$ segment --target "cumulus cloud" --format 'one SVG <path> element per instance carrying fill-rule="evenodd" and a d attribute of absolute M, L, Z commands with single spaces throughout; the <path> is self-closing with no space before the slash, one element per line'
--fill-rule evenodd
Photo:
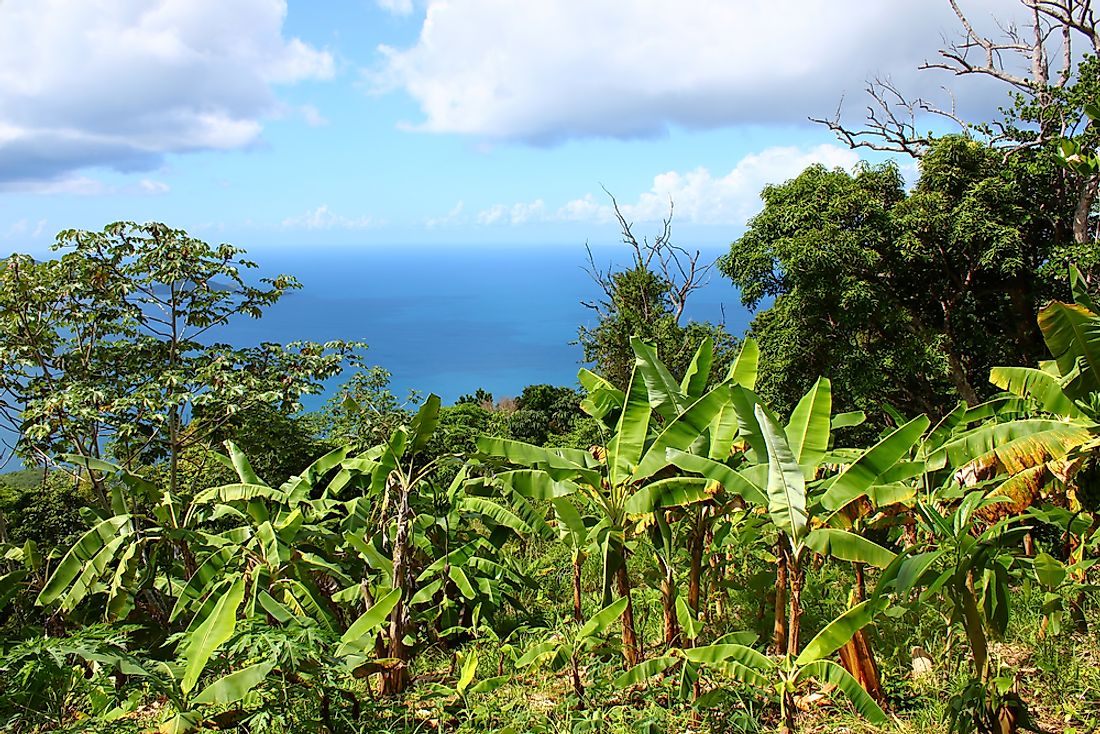
<path fill-rule="evenodd" d="M 729 173 L 716 175 L 703 166 L 687 172 L 669 171 L 655 176 L 651 188 L 632 201 L 620 201 L 619 209 L 629 221 L 660 221 L 668 215 L 671 201 L 676 221 L 704 225 L 744 225 L 748 219 L 761 209 L 760 193 L 765 186 L 789 180 L 811 165 L 818 164 L 831 168 L 852 169 L 860 159 L 855 152 L 837 145 L 821 145 L 807 150 L 794 147 L 774 147 L 743 157 Z M 497 204 L 480 212 L 477 217 L 478 224 L 522 224 L 532 221 L 588 221 L 602 223 L 613 221 L 615 211 L 606 196 L 598 197 L 590 193 L 567 202 L 556 209 L 548 209 L 542 200 L 509 205 Z"/>
<path fill-rule="evenodd" d="M 75 3 L 70 0 L 4 0 L 0 5 L 0 181 L 28 183 L 70 179 L 77 170 L 98 165 L 125 172 L 156 169 L 165 153 L 237 148 L 251 144 L 259 137 L 263 117 L 278 110 L 272 86 L 333 76 L 332 55 L 283 34 L 286 0 L 103 0 L 93 3 Z"/>
<path fill-rule="evenodd" d="M 283 228 L 292 229 L 322 230 L 341 229 L 365 229 L 381 225 L 381 223 L 369 217 L 349 217 L 337 214 L 331 211 L 328 205 L 322 204 L 314 209 L 310 210 L 299 216 L 285 218 L 282 222 Z"/>
<path fill-rule="evenodd" d="M 828 116 L 845 93 L 863 109 L 862 91 L 867 79 L 880 73 L 914 94 L 934 93 L 946 80 L 943 74 L 915 71 L 917 64 L 934 56 L 944 35 L 954 36 L 959 26 L 946 2 L 922 0 L 868 3 L 863 0 L 803 0 L 797 4 L 748 0 L 560 0 L 553 2 L 515 2 L 511 0 L 430 0 L 418 41 L 409 48 L 380 47 L 384 62 L 369 74 L 380 90 L 402 89 L 415 99 L 425 116 L 415 129 L 542 143 L 583 136 L 633 137 L 660 134 L 672 125 L 707 129 L 741 123 L 804 122 L 807 115 Z M 968 0 L 963 4 L 984 30 L 994 9 L 1004 18 L 1004 0 Z M 991 96 L 972 93 L 961 99 L 965 107 L 989 111 Z"/>

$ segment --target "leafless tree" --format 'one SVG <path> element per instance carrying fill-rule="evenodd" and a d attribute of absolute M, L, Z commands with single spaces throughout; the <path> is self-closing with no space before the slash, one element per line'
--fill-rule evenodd
<path fill-rule="evenodd" d="M 850 147 L 902 153 L 919 159 L 932 141 L 915 126 L 921 113 L 948 119 L 958 124 L 966 135 L 984 131 L 990 143 L 1005 146 L 1006 156 L 1019 149 L 1040 146 L 1081 131 L 1081 115 L 1059 103 L 1059 92 L 1073 86 L 1078 62 L 1083 54 L 1100 55 L 1100 24 L 1088 0 L 1017 0 L 1029 18 L 1025 26 L 997 21 L 1000 37 L 994 38 L 980 33 L 958 0 L 947 0 L 962 28 L 961 38 L 939 51 L 939 60 L 925 62 L 918 68 L 944 70 L 958 76 L 982 76 L 1005 84 L 1010 91 L 1032 101 L 1037 109 L 1034 134 L 1021 141 L 1018 131 L 1002 120 L 985 127 L 968 124 L 955 112 L 954 98 L 950 109 L 942 109 L 923 99 L 909 99 L 886 78 L 870 81 L 867 90 L 871 98 L 866 123 L 862 128 L 849 127 L 841 121 L 840 108 L 831 118 L 809 118 L 826 126 Z M 1082 177 L 1067 172 L 1065 186 L 1077 201 L 1073 230 L 1075 242 L 1090 242 L 1089 215 L 1097 196 L 1097 176 Z"/>
<path fill-rule="evenodd" d="M 689 295 L 705 285 L 713 263 L 701 263 L 701 250 L 692 252 L 673 243 L 671 227 L 675 205 L 670 198 L 669 213 L 663 220 L 660 231 L 652 240 L 644 236 L 640 241 L 633 232 L 633 223 L 627 220 L 614 196 L 605 190 L 611 199 L 615 216 L 621 229 L 623 243 L 632 249 L 635 266 L 655 273 L 669 284 L 669 294 L 676 322 L 680 323 Z M 600 269 L 596 264 L 590 247 L 586 246 L 588 257 L 587 272 L 600 287 L 608 301 L 581 303 L 603 315 L 614 302 L 615 284 L 611 267 Z M 660 315 L 647 313 L 643 315 L 646 319 Z M 641 304 L 648 308 L 658 304 Z"/>

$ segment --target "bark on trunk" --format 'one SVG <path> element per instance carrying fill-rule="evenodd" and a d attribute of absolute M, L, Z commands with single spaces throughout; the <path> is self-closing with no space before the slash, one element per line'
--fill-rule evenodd
<path fill-rule="evenodd" d="M 678 646 L 680 638 L 680 629 L 675 607 L 676 593 L 672 567 L 661 562 L 662 572 L 661 591 L 665 644 L 670 647 Z"/>
<path fill-rule="evenodd" d="M 1074 241 L 1078 244 L 1089 244 L 1092 239 L 1089 229 L 1089 219 L 1093 203 L 1096 199 L 1099 179 L 1094 174 L 1085 184 L 1079 197 L 1074 217 L 1073 226 Z"/>
<path fill-rule="evenodd" d="M 616 574 L 618 596 L 627 598 L 626 608 L 621 618 L 623 647 L 623 654 L 629 668 L 639 664 L 639 655 L 631 595 L 631 587 L 626 564 L 626 559 L 624 554 L 623 562 Z"/>
<path fill-rule="evenodd" d="M 774 606 L 775 608 L 773 634 L 773 645 L 776 655 L 782 655 L 786 651 L 788 644 L 786 609 L 788 574 L 787 555 L 785 551 L 786 538 L 785 534 L 780 533 L 776 551 L 777 565 Z"/>
<path fill-rule="evenodd" d="M 700 609 L 701 585 L 704 544 L 704 534 L 698 530 L 690 537 L 690 563 L 688 597 L 687 602 L 693 613 L 697 616 Z"/>
<path fill-rule="evenodd" d="M 407 688 L 409 680 L 407 663 L 408 651 L 405 644 L 407 607 L 405 601 L 407 593 L 406 577 L 407 573 L 409 544 L 409 489 L 402 485 L 399 490 L 397 517 L 397 529 L 393 552 L 393 587 L 402 589 L 401 597 L 391 612 L 389 628 L 389 656 L 400 661 L 395 667 L 383 672 L 383 693 L 388 695 L 399 694 Z"/>
<path fill-rule="evenodd" d="M 839 650 L 842 663 L 845 667 L 875 701 L 881 704 L 885 703 L 885 696 L 881 683 L 881 676 L 869 641 L 862 630 L 858 630 L 850 641 Z M 865 594 L 865 585 L 863 563 L 854 563 L 856 582 L 852 602 L 853 606 L 862 602 Z"/>
<path fill-rule="evenodd" d="M 800 622 L 802 613 L 801 602 L 801 593 L 804 576 L 804 571 L 798 559 L 790 558 L 788 572 L 790 584 L 790 593 L 787 638 L 787 654 L 793 657 L 797 657 L 800 645 Z"/>

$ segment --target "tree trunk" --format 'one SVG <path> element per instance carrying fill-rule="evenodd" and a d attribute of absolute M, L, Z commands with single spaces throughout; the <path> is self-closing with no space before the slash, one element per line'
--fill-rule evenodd
<path fill-rule="evenodd" d="M 1092 240 L 1092 234 L 1089 228 L 1089 220 L 1092 207 L 1097 195 L 1098 185 L 1100 181 L 1097 176 L 1093 175 L 1088 180 L 1081 190 L 1074 216 L 1073 225 L 1074 242 L 1078 244 L 1089 244 Z"/>
<path fill-rule="evenodd" d="M 409 681 L 407 661 L 408 651 L 404 642 L 408 610 L 406 606 L 410 523 L 409 488 L 402 484 L 399 488 L 399 494 L 397 514 L 397 529 L 393 552 L 393 588 L 401 588 L 401 596 L 390 614 L 389 635 L 389 656 L 399 661 L 394 668 L 386 670 L 383 674 L 383 693 L 388 695 L 399 694 L 407 688 Z"/>
<path fill-rule="evenodd" d="M 786 608 L 788 577 L 788 559 L 785 551 L 786 535 L 780 531 L 776 549 L 777 565 L 774 606 L 775 608 L 773 634 L 773 645 L 776 655 L 783 655 L 788 646 L 788 634 L 786 614 Z"/>
<path fill-rule="evenodd" d="M 576 656 L 574 654 L 570 659 L 570 664 L 571 680 L 574 694 L 578 700 L 578 708 L 584 708 L 584 692 L 583 683 L 580 675 L 579 666 Z"/>
<path fill-rule="evenodd" d="M 626 564 L 625 549 L 624 550 L 623 562 L 616 573 L 617 588 L 619 596 L 627 598 L 627 605 L 621 618 L 623 647 L 623 654 L 629 668 L 639 664 L 639 655 L 631 595 L 631 587 Z"/>
<path fill-rule="evenodd" d="M 660 563 L 662 571 L 661 588 L 660 586 L 662 604 L 664 635 L 665 644 L 669 647 L 679 646 L 680 629 L 675 607 L 676 597 L 676 589 L 673 568 L 662 559 Z"/>
<path fill-rule="evenodd" d="M 704 531 L 698 526 L 689 539 L 690 563 L 688 597 L 688 606 L 697 617 L 700 610 L 701 584 L 704 549 Z"/>
<path fill-rule="evenodd" d="M 800 622 L 802 614 L 801 601 L 801 593 L 805 573 L 801 563 L 801 559 L 789 557 L 789 568 L 788 572 L 790 585 L 790 591 L 787 639 L 787 653 L 792 657 L 797 657 L 800 645 Z"/>
<path fill-rule="evenodd" d="M 581 586 L 584 557 L 583 553 L 578 551 L 573 553 L 572 566 L 573 613 L 574 622 L 581 623 L 583 620 L 582 595 L 582 586 Z"/>
<path fill-rule="evenodd" d="M 857 630 L 852 639 L 839 650 L 841 661 L 844 666 L 876 702 L 883 704 L 885 700 L 885 695 L 881 685 L 881 676 L 868 639 L 862 630 Z M 856 582 L 852 597 L 852 606 L 858 605 L 864 600 L 865 586 L 863 564 L 854 562 Z"/>

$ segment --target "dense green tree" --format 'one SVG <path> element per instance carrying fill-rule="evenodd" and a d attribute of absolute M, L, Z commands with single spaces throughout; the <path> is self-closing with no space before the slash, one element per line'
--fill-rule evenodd
<path fill-rule="evenodd" d="M 85 525 L 79 510 L 89 504 L 90 499 L 79 483 L 63 472 L 44 473 L 40 470 L 24 470 L 19 472 L 0 475 L 0 541 L 20 545 L 29 540 L 35 542 L 43 551 L 57 548 L 66 550 Z"/>
<path fill-rule="evenodd" d="M 117 222 L 98 232 L 70 230 L 59 233 L 54 249 L 62 253 L 57 259 L 38 261 L 24 255 L 10 256 L 0 274 L 0 411 L 20 436 L 19 453 L 35 461 L 49 461 L 55 453 L 71 452 L 97 458 L 106 450 L 127 466 L 165 461 L 170 488 L 176 489 L 179 458 L 187 448 L 206 439 L 201 431 L 189 430 L 190 419 L 199 412 L 208 431 L 257 406 L 275 406 L 287 412 L 298 408 L 301 395 L 320 391 L 322 381 L 338 373 L 359 345 L 346 343 L 271 345 L 241 348 L 215 342 L 219 328 L 240 316 L 258 318 L 288 290 L 300 287 L 292 277 L 282 275 L 251 284 L 242 275 L 256 264 L 242 258 L 243 250 L 226 244 L 214 246 L 158 223 Z M 101 503 L 105 500 L 103 484 L 92 474 L 94 491 Z"/>
<path fill-rule="evenodd" d="M 1066 289 L 1060 272 L 1067 257 L 1096 261 L 1072 241 L 1058 222 L 1072 217 L 1072 201 L 1052 210 L 1058 161 L 1047 151 L 1022 151 L 1006 159 L 1000 150 L 956 135 L 936 140 L 921 160 L 921 178 L 908 194 L 894 164 L 860 165 L 853 173 L 814 166 L 793 180 L 764 190 L 764 208 L 718 266 L 741 290 L 743 303 L 755 309 L 770 298 L 773 302 L 755 317 L 750 330 L 761 346 L 761 393 L 785 410 L 822 374 L 831 374 L 840 406 L 874 412 L 887 402 L 908 413 L 943 413 L 961 398 L 972 404 L 994 392 L 987 375 L 994 364 L 1032 364 L 1044 355 L 1034 316 L 1043 302 Z"/>

